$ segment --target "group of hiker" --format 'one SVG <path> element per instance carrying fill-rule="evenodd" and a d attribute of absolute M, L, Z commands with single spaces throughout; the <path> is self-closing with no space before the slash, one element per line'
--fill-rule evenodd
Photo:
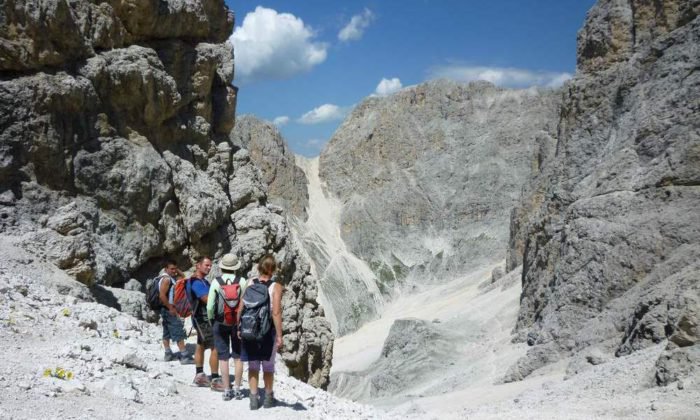
<path fill-rule="evenodd" d="M 194 364 L 196 371 L 193 384 L 200 387 L 209 387 L 215 391 L 223 392 L 223 400 L 242 399 L 241 383 L 243 372 L 243 362 L 248 362 L 248 376 L 250 405 L 251 411 L 259 408 L 258 390 L 259 372 L 262 368 L 265 389 L 263 407 L 268 408 L 275 405 L 273 390 L 275 366 L 275 355 L 282 346 L 282 286 L 273 279 L 278 266 L 272 255 L 266 255 L 258 262 L 258 278 L 249 279 L 239 274 L 241 263 L 236 254 L 225 254 L 218 263 L 222 274 L 210 282 L 207 278 L 212 268 L 212 259 L 204 255 L 196 260 L 193 274 L 187 278 L 174 260 L 165 260 L 160 274 L 147 285 L 147 299 L 150 306 L 160 312 L 163 330 L 164 361 L 179 360 L 181 364 Z M 185 343 L 186 336 L 183 319 L 189 316 L 197 333 L 197 343 L 194 355 L 188 353 Z M 211 377 L 204 373 L 205 350 L 210 350 L 209 364 L 211 371 Z M 234 358 L 234 385 L 229 379 L 229 361 Z M 173 353 L 170 341 L 176 342 L 179 352 Z"/>

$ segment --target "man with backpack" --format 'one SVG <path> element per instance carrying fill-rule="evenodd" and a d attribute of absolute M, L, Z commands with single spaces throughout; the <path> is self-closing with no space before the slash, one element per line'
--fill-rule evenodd
<path fill-rule="evenodd" d="M 237 317 L 238 305 L 246 286 L 246 279 L 236 275 L 242 264 L 236 255 L 230 253 L 223 256 L 219 264 L 222 274 L 211 284 L 207 305 L 207 312 L 209 319 L 213 324 L 213 333 L 215 346 L 218 354 L 219 365 L 224 388 L 223 400 L 228 401 L 234 398 L 240 400 L 243 396 L 240 389 L 243 371 L 243 364 L 240 359 L 240 339 L 237 334 Z M 229 360 L 233 356 L 235 365 L 234 380 L 235 388 L 231 387 L 229 372 Z"/>
<path fill-rule="evenodd" d="M 193 381 L 194 385 L 202 387 L 210 386 L 213 391 L 223 391 L 224 389 L 222 381 L 218 373 L 218 362 L 217 353 L 215 348 L 212 327 L 207 316 L 206 306 L 208 301 L 210 284 L 206 278 L 210 271 L 212 266 L 212 261 L 209 257 L 203 256 L 196 259 L 195 271 L 194 275 L 186 282 L 187 295 L 191 305 L 192 323 L 197 332 L 197 345 L 194 358 L 195 362 L 196 374 Z M 211 350 L 209 361 L 211 372 L 211 381 L 203 371 L 204 355 L 206 348 Z"/>
<path fill-rule="evenodd" d="M 163 330 L 162 342 L 165 351 L 164 360 L 167 362 L 175 360 L 179 358 L 181 364 L 194 364 L 192 356 L 187 353 L 185 343 L 186 336 L 183 323 L 177 314 L 173 305 L 173 298 L 174 286 L 178 278 L 183 278 L 184 274 L 179 269 L 176 262 L 173 259 L 164 261 L 161 273 L 151 281 L 147 288 L 149 303 L 152 309 L 159 310 L 162 322 Z M 171 349 L 171 339 L 176 342 L 180 353 L 176 356 Z"/>

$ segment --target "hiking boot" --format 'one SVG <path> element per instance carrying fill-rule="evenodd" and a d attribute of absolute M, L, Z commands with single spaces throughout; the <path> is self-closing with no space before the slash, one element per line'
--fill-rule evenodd
<path fill-rule="evenodd" d="M 226 389 L 228 390 L 225 390 L 222 396 L 222 399 L 225 401 L 229 401 L 235 397 L 235 391 L 231 389 Z"/>
<path fill-rule="evenodd" d="M 171 352 L 173 351 L 166 351 L 164 355 L 164 360 L 165 362 L 169 362 L 171 361 L 176 360 L 177 357 Z"/>
<path fill-rule="evenodd" d="M 197 373 L 193 381 L 193 385 L 200 387 L 207 387 L 211 385 L 211 383 L 209 379 L 206 374 L 202 373 Z"/>
<path fill-rule="evenodd" d="M 276 401 L 275 401 L 273 392 L 269 392 L 271 393 L 266 393 L 264 398 L 263 405 L 264 408 L 271 408 L 275 406 Z"/>
<path fill-rule="evenodd" d="M 243 394 L 241 390 L 237 388 L 233 390 L 235 400 L 242 400 L 243 398 Z"/>
<path fill-rule="evenodd" d="M 193 358 L 192 355 L 191 355 L 187 353 L 181 353 L 180 357 L 179 358 L 180 364 L 185 365 L 190 365 L 195 363 Z"/>
<path fill-rule="evenodd" d="M 218 377 L 213 379 L 212 378 L 210 385 L 212 391 L 221 392 L 222 392 L 226 391 L 226 387 L 224 386 L 222 378 Z"/>
<path fill-rule="evenodd" d="M 259 407 L 259 403 L 257 394 L 255 394 L 251 393 L 249 399 L 250 397 L 250 410 L 257 410 Z"/>

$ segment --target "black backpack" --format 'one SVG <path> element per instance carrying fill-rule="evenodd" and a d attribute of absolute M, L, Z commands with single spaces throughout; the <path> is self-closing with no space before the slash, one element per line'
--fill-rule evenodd
<path fill-rule="evenodd" d="M 170 280 L 168 275 L 162 274 L 148 281 L 146 291 L 146 300 L 147 304 L 151 309 L 155 311 L 159 311 L 163 307 L 162 303 L 160 299 L 160 282 L 161 278 L 168 277 L 168 280 Z"/>
<path fill-rule="evenodd" d="M 260 342 L 270 330 L 272 325 L 271 314 L 271 305 L 268 287 L 272 287 L 273 282 L 271 279 L 267 285 L 262 283 L 257 279 L 254 279 L 252 284 L 248 285 L 245 290 L 243 297 L 243 306 L 240 323 L 241 338 L 246 341 L 251 341 Z"/>

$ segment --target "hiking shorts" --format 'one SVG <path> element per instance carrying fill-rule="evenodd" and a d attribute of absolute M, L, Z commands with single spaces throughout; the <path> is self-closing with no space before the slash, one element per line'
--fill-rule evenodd
<path fill-rule="evenodd" d="M 176 342 L 182 341 L 186 339 L 183 321 L 176 315 L 171 314 L 166 308 L 161 308 L 160 313 L 163 329 L 163 333 L 162 338 L 165 340 L 172 340 Z"/>
<path fill-rule="evenodd" d="M 227 326 L 215 321 L 213 328 L 213 334 L 215 346 L 218 354 L 218 360 L 227 361 L 232 357 L 235 359 L 240 359 L 241 346 L 241 342 L 237 334 L 237 328 L 234 326 Z"/>
<path fill-rule="evenodd" d="M 262 372 L 273 373 L 275 372 L 275 358 L 277 351 L 276 342 L 273 346 L 272 354 L 268 360 L 258 361 L 260 360 L 252 360 L 248 361 L 248 367 L 249 371 L 253 371 L 255 372 L 259 372 L 262 364 Z"/>
<path fill-rule="evenodd" d="M 214 349 L 214 341 L 212 327 L 210 323 L 206 320 L 193 317 L 192 320 L 195 328 L 197 332 L 197 344 L 202 346 L 208 349 Z"/>

